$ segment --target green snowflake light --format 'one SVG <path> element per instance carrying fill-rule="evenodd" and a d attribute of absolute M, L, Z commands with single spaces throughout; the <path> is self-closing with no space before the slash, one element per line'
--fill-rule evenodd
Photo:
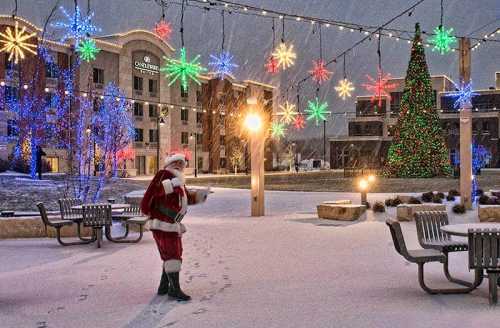
<path fill-rule="evenodd" d="M 319 121 L 327 121 L 326 115 L 330 114 L 332 112 L 328 111 L 327 112 L 328 107 L 328 103 L 327 102 L 323 102 L 321 103 L 317 97 L 316 97 L 314 101 L 308 101 L 308 108 L 304 110 L 308 114 L 307 119 L 308 120 L 315 120 L 317 126 L 319 123 Z"/>
<path fill-rule="evenodd" d="M 166 61 L 165 65 L 159 70 L 166 74 L 166 78 L 170 80 L 169 86 L 173 84 L 175 81 L 180 80 L 182 89 L 187 92 L 188 87 L 189 79 L 200 85 L 199 77 L 202 72 L 206 71 L 206 68 L 202 67 L 199 61 L 200 55 L 198 55 L 190 61 L 187 60 L 186 55 L 186 50 L 183 46 L 180 51 L 180 59 L 175 59 L 164 57 Z"/>
<path fill-rule="evenodd" d="M 284 123 L 278 122 L 273 122 L 271 126 L 271 136 L 276 139 L 280 139 L 280 138 L 285 136 L 285 128 Z"/>
<path fill-rule="evenodd" d="M 441 25 L 437 27 L 433 31 L 435 35 L 429 39 L 429 42 L 434 45 L 432 51 L 439 51 L 441 55 L 447 54 L 448 52 L 452 50 L 451 46 L 456 42 L 456 37 L 452 35 L 453 27 L 447 30 Z"/>
<path fill-rule="evenodd" d="M 96 59 L 96 55 L 100 52 L 101 48 L 100 50 L 96 45 L 95 41 L 92 39 L 87 39 L 82 41 L 81 41 L 76 48 L 76 51 L 79 52 L 80 56 L 81 59 L 88 62 L 92 61 Z"/>

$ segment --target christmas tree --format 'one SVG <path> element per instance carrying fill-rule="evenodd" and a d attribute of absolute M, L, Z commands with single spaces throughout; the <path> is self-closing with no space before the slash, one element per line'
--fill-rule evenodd
<path fill-rule="evenodd" d="M 448 150 L 442 135 L 439 117 L 435 108 L 434 94 L 432 88 L 432 84 L 425 57 L 424 47 L 422 42 L 419 24 L 417 23 L 412 47 L 410 60 L 405 81 L 405 86 L 401 101 L 399 119 L 393 130 L 393 140 L 388 152 L 388 158 L 386 163 L 385 172 L 388 176 L 397 177 L 428 177 L 449 175 L 451 171 L 448 155 Z"/>

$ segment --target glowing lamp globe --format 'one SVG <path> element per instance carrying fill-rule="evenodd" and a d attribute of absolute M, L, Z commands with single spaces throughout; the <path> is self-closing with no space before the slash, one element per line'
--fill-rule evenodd
<path fill-rule="evenodd" d="M 358 184 L 359 188 L 362 190 L 366 190 L 368 187 L 368 181 L 365 179 L 361 179 Z"/>
<path fill-rule="evenodd" d="M 249 113 L 245 118 L 244 122 L 244 126 L 251 132 L 258 132 L 262 126 L 262 122 L 261 118 L 258 114 L 254 113 Z"/>
<path fill-rule="evenodd" d="M 376 179 L 374 175 L 369 175 L 367 179 L 368 179 L 368 182 L 373 183 L 375 180 Z"/>

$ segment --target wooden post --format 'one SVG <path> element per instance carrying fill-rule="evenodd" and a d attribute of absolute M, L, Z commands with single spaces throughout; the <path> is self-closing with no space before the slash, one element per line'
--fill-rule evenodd
<path fill-rule="evenodd" d="M 460 110 L 460 186 L 461 204 L 465 206 L 466 209 L 472 209 L 472 204 L 471 194 L 472 192 L 472 152 L 471 148 L 472 144 L 472 105 L 469 103 L 463 106 Z M 459 70 L 460 82 L 464 84 L 464 85 L 469 83 L 471 74 L 470 39 L 463 37 L 460 38 L 459 47 L 460 56 L 459 61 Z"/>
<path fill-rule="evenodd" d="M 262 132 L 250 132 L 251 172 L 251 216 L 264 216 L 264 138 Z"/>

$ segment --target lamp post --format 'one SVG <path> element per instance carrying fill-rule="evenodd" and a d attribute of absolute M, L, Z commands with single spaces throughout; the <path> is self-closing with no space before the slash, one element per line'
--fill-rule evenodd
<path fill-rule="evenodd" d="M 160 128 L 164 126 L 165 125 L 164 118 L 160 115 L 158 115 L 157 120 L 157 136 L 156 163 L 156 172 L 160 171 L 159 170 L 160 154 Z"/>
<path fill-rule="evenodd" d="M 251 216 L 264 216 L 264 141 L 265 137 L 262 131 L 262 117 L 257 113 L 251 112 L 245 117 L 244 124 L 245 128 L 248 130 L 250 138 L 251 175 Z M 249 99 L 248 103 L 251 104 Z"/>
<path fill-rule="evenodd" d="M 198 142 L 197 134 L 195 133 L 191 133 L 190 138 L 191 139 L 193 140 L 194 138 L 194 176 L 196 179 L 197 175 L 197 165 L 198 167 L 197 161 L 198 163 L 197 154 L 197 140 Z"/>
<path fill-rule="evenodd" d="M 368 205 L 367 196 L 367 192 L 370 186 L 375 180 L 375 176 L 373 175 L 369 175 L 369 176 L 361 178 L 358 183 L 358 186 L 360 190 L 361 194 L 361 204 L 364 205 Z"/>

